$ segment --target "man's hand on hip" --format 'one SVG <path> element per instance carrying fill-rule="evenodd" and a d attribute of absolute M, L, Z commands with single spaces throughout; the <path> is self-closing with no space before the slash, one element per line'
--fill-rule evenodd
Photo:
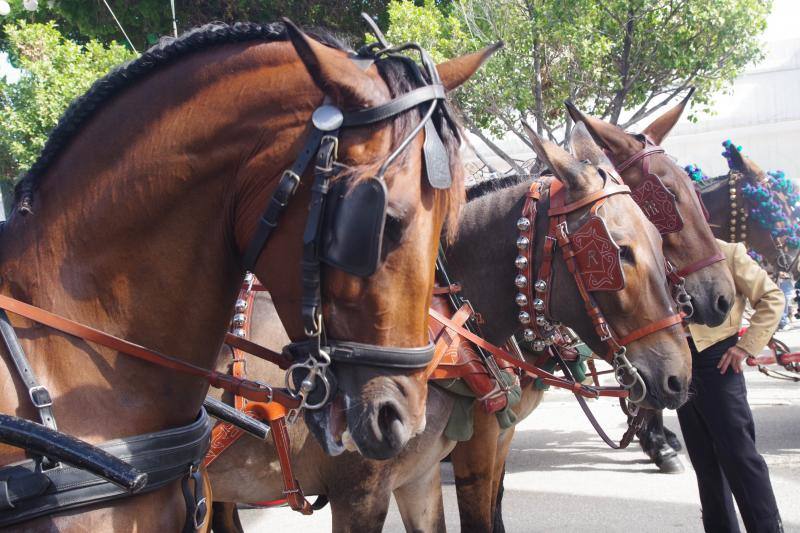
<path fill-rule="evenodd" d="M 720 369 L 720 374 L 725 374 L 729 367 L 732 368 L 735 373 L 742 373 L 742 364 L 745 359 L 750 356 L 750 354 L 737 346 L 733 346 L 727 350 L 720 360 L 716 367 Z"/>

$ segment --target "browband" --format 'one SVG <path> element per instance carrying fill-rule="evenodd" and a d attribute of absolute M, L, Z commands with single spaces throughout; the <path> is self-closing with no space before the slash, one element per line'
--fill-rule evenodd
<path fill-rule="evenodd" d="M 548 211 L 548 216 L 551 217 L 569 213 L 587 205 L 594 203 L 599 200 L 617 194 L 630 194 L 630 188 L 626 185 L 619 184 L 612 182 L 601 189 L 577 201 L 561 206 L 551 207 Z"/>
<path fill-rule="evenodd" d="M 647 145 L 645 148 L 635 154 L 631 157 L 620 164 L 616 166 L 617 171 L 621 173 L 637 161 L 643 158 L 652 154 L 661 153 L 665 153 L 665 150 L 661 147 L 657 145 Z"/>
<path fill-rule="evenodd" d="M 348 127 L 365 125 L 385 120 L 419 105 L 426 102 L 445 99 L 445 90 L 444 86 L 440 84 L 428 85 L 412 90 L 385 103 L 374 107 L 344 114 L 344 118 L 342 123 L 342 127 Z"/>

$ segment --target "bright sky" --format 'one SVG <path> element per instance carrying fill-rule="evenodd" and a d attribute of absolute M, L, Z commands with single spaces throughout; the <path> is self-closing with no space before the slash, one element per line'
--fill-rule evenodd
<path fill-rule="evenodd" d="M 8 76 L 10 81 L 15 81 L 18 77 L 17 72 L 8 64 L 6 54 L 4 53 L 0 53 L 0 77 Z"/>

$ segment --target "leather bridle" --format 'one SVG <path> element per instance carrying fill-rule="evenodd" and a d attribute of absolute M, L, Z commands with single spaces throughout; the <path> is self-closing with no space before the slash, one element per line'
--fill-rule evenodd
<path fill-rule="evenodd" d="M 251 272 L 286 206 L 295 192 L 312 157 L 317 154 L 309 213 L 303 235 L 302 278 L 302 315 L 306 339 L 286 346 L 283 351 L 295 361 L 286 373 L 286 386 L 300 402 L 299 408 L 320 409 L 333 397 L 337 389 L 335 375 L 330 370 L 331 363 L 379 367 L 414 372 L 423 370 L 434 357 L 434 344 L 413 348 L 381 346 L 335 339 L 326 336 L 322 316 L 321 281 L 321 262 L 329 263 L 353 275 L 368 276 L 375 271 L 380 254 L 380 235 L 370 235 L 369 241 L 378 248 L 372 261 L 358 261 L 359 268 L 347 269 L 348 261 L 328 260 L 323 256 L 322 241 L 326 232 L 326 204 L 331 184 L 342 166 L 337 161 L 338 138 L 340 129 L 369 125 L 384 121 L 424 104 L 428 104 L 419 123 L 383 162 L 376 175 L 355 187 L 372 187 L 372 192 L 367 196 L 382 201 L 373 233 L 382 232 L 386 205 L 386 190 L 384 175 L 390 165 L 410 144 L 421 131 L 425 130 L 424 151 L 427 177 L 431 186 L 438 189 L 448 189 L 452 184 L 447 153 L 433 121 L 434 115 L 438 113 L 439 124 L 453 124 L 446 107 L 445 90 L 434 63 L 425 50 L 412 43 L 395 46 L 389 44 L 371 19 L 365 16 L 378 40 L 375 44 L 362 48 L 354 59 L 362 68 L 382 58 L 399 58 L 402 52 L 411 50 L 419 53 L 422 67 L 404 57 L 422 86 L 375 107 L 348 112 L 341 111 L 326 100 L 312 115 L 309 135 L 304 148 L 291 168 L 284 173 L 242 258 L 245 269 Z"/>
<path fill-rule="evenodd" d="M 592 294 L 593 290 L 619 290 L 625 285 L 619 260 L 619 249 L 608 234 L 600 235 L 605 226 L 588 238 L 594 240 L 598 250 L 613 262 L 616 254 L 616 266 L 612 264 L 598 275 L 603 278 L 595 283 L 581 263 L 581 255 L 586 247 L 576 247 L 575 235 L 581 228 L 571 233 L 567 223 L 567 215 L 588 206 L 592 218 L 602 221 L 596 213 L 608 197 L 618 194 L 630 194 L 630 189 L 613 176 L 608 176 L 602 189 L 578 201 L 565 204 L 566 190 L 555 180 L 550 187 L 550 207 L 546 214 L 548 218 L 548 232 L 543 241 L 539 266 L 535 282 L 531 283 L 534 272 L 535 227 L 539 216 L 538 203 L 542 194 L 542 182 L 536 180 L 530 187 L 522 213 L 516 224 L 520 234 L 517 242 L 518 254 L 515 263 L 519 271 L 514 283 L 519 289 L 515 300 L 520 309 L 518 318 L 525 328 L 522 334 L 525 340 L 533 343 L 534 351 L 557 351 L 557 330 L 560 325 L 552 319 L 549 311 L 552 286 L 552 263 L 556 248 L 560 248 L 564 260 L 575 281 L 587 312 L 601 341 L 608 345 L 608 351 L 601 356 L 615 369 L 615 376 L 619 384 L 630 393 L 638 383 L 641 388 L 641 396 L 629 399 L 635 403 L 643 400 L 647 391 L 644 381 L 626 355 L 626 345 L 654 333 L 681 323 L 681 315 L 673 314 L 621 336 L 609 324 Z"/>
<path fill-rule="evenodd" d="M 674 195 L 668 190 L 659 176 L 651 172 L 649 166 L 649 157 L 658 154 L 665 154 L 664 148 L 656 144 L 645 134 L 631 134 L 644 143 L 643 148 L 624 161 L 615 165 L 615 169 L 620 174 L 636 163 L 640 162 L 643 182 L 631 191 L 633 198 L 640 206 L 645 214 L 656 226 L 662 235 L 681 231 L 685 225 L 679 210 Z M 686 320 L 695 313 L 690 297 L 685 288 L 685 277 L 691 274 L 725 259 L 724 255 L 718 250 L 714 254 L 678 269 L 666 258 L 665 271 L 673 291 L 673 296 L 680 311 Z M 708 215 L 698 189 L 694 188 L 707 221 Z M 655 197 L 662 201 L 651 201 Z"/>

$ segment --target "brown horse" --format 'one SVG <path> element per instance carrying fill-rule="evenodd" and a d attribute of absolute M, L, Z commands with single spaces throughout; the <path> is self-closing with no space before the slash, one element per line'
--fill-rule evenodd
<path fill-rule="evenodd" d="M 468 441 L 458 443 L 451 455 L 455 473 L 461 521 L 467 531 L 503 530 L 498 495 L 506 458 L 514 432 L 514 427 L 501 431 L 495 416 L 488 416 L 477 407 L 474 411 L 476 423 L 474 436 Z M 683 220 L 681 230 L 662 234 L 664 255 L 679 269 L 701 262 L 712 254 L 717 247 L 694 188 L 684 171 L 665 153 L 656 152 L 647 156 L 650 171 L 658 175 L 666 188 L 675 196 L 677 208 Z M 615 168 L 606 154 L 616 162 L 626 161 L 647 147 L 647 139 L 658 146 L 681 116 L 689 97 L 653 121 L 640 136 L 627 133 L 615 126 L 584 115 L 568 102 L 567 107 L 577 124 L 572 133 L 571 148 L 575 157 L 603 168 Z M 723 318 L 733 297 L 733 281 L 724 263 L 715 262 L 686 275 L 686 287 L 691 296 L 695 313 L 692 320 L 713 320 L 716 324 Z M 523 389 L 522 401 L 515 409 L 519 420 L 529 415 L 541 401 L 542 391 L 530 385 Z M 631 165 L 620 174 L 624 182 L 635 190 L 646 176 L 641 165 Z M 651 446 L 656 454 L 661 447 L 660 441 Z M 533 363 L 537 356 L 523 350 Z"/>
<path fill-rule="evenodd" d="M 719 252 L 693 184 L 684 171 L 665 151 L 651 153 L 645 160 L 649 167 L 649 171 L 657 176 L 675 199 L 677 209 L 683 220 L 680 231 L 665 232 L 662 236 L 664 241 L 664 254 L 678 271 L 686 269 L 691 270 L 684 275 L 686 291 L 689 295 L 694 313 L 688 319 L 694 322 L 716 327 L 726 319 L 734 294 L 734 287 L 732 277 L 722 260 L 703 265 L 705 260 Z M 614 125 L 584 114 L 568 102 L 567 108 L 575 122 L 583 122 L 594 140 L 604 151 L 614 165 L 619 166 L 652 145 L 660 146 L 679 119 L 693 91 L 677 105 L 657 118 L 639 134 L 631 134 Z M 640 185 L 647 176 L 643 164 L 632 164 L 620 172 L 624 182 L 633 189 Z M 602 156 L 593 144 L 584 142 L 585 136 L 578 135 L 579 139 L 572 143 L 577 158 L 594 160 Z"/>
<path fill-rule="evenodd" d="M 213 24 L 161 44 L 101 80 L 72 105 L 48 141 L 42 155 L 18 189 L 17 208 L 0 233 L 1 293 L 204 367 L 214 368 L 243 274 L 241 258 L 278 181 L 306 143 L 312 112 L 326 100 L 347 112 L 381 105 L 423 83 L 400 58 L 378 58 L 370 65 L 351 61 L 351 52 L 330 39 L 309 37 L 289 24 Z M 427 344 L 427 305 L 433 282 L 433 266 L 443 222 L 456 214 L 463 197 L 457 134 L 438 117 L 438 128 L 449 153 L 454 185 L 448 190 L 433 189 L 423 177 L 422 135 L 417 135 L 386 173 L 389 218 L 381 267 L 369 279 L 326 267 L 322 285 L 326 333 L 335 338 L 394 347 L 415 347 Z M 175 373 L 11 316 L 34 373 L 50 392 L 59 430 L 92 443 L 186 425 L 196 419 L 209 385 L 204 380 Z M 374 419 L 383 404 L 393 404 L 390 440 L 379 423 L 349 430 L 363 452 L 384 457 L 398 452 L 408 438 L 424 429 L 427 384 L 417 373 L 354 369 L 340 373 L 340 392 L 359 406 L 365 419 Z M 27 531 L 176 531 L 184 524 L 185 507 L 178 480 L 155 492 L 35 519 L 13 527 Z M 291 339 L 302 339 L 300 259 L 311 188 L 306 175 L 253 270 L 271 290 L 279 314 Z M 421 113 L 413 109 L 392 119 L 342 130 L 338 160 L 360 174 L 378 167 L 420 122 Z M 5 349 L 1 350 L 4 369 L 0 376 L 0 411 L 34 419 L 37 415 Z M 474 55 L 443 64 L 440 77 L 448 89 L 464 82 L 486 56 Z M 25 458 L 23 450 L 1 446 L 0 465 Z"/>
<path fill-rule="evenodd" d="M 334 531 L 381 531 L 391 495 L 395 496 L 406 528 L 411 531 L 443 531 L 444 525 L 438 463 L 456 444 L 442 435 L 451 410 L 452 399 L 438 387 L 429 387 L 426 428 L 396 459 L 378 463 L 349 453 L 333 458 L 323 455 L 298 424 L 291 430 L 298 478 L 307 493 L 324 493 L 331 499 Z M 483 332 L 491 342 L 504 342 L 517 328 L 518 307 L 512 303 L 517 234 L 514 229 L 531 182 L 526 182 L 494 191 L 469 202 L 464 209 L 457 239 L 447 250 L 448 265 L 485 321 Z M 603 216 L 618 245 L 630 247 L 625 255 L 626 289 L 604 295 L 600 304 L 616 331 L 631 331 L 659 316 L 672 305 L 665 285 L 660 237 L 629 197 L 613 195 L 604 206 Z M 280 479 L 276 471 L 276 455 L 270 442 L 262 443 L 243 436 L 209 468 L 215 495 L 220 501 L 239 502 L 280 498 Z M 679 328 L 669 327 L 632 343 L 631 348 L 651 390 L 647 402 L 653 405 L 668 403 L 675 406 L 685 399 L 689 370 L 689 353 Z M 546 160 L 569 192 L 571 202 L 592 196 L 605 184 L 595 167 L 580 163 L 553 144 L 540 145 L 540 156 Z M 553 264 L 558 297 L 552 301 L 552 315 L 577 329 L 598 351 L 602 344 L 584 313 L 578 290 L 559 253 Z M 233 503 L 216 507 L 215 527 L 220 531 L 238 531 Z M 492 427 L 482 419 L 492 417 L 475 408 L 476 427 Z M 581 225 L 588 207 L 570 217 L 570 225 Z M 491 530 L 466 522 L 461 523 L 468 530 Z M 263 332 L 255 332 L 256 341 L 267 342 Z M 521 411 L 533 409 L 526 403 L 516 409 Z M 537 234 L 538 246 L 543 244 L 543 236 Z M 525 402 L 539 400 L 528 395 Z M 545 199 L 541 212 L 548 212 Z"/>

